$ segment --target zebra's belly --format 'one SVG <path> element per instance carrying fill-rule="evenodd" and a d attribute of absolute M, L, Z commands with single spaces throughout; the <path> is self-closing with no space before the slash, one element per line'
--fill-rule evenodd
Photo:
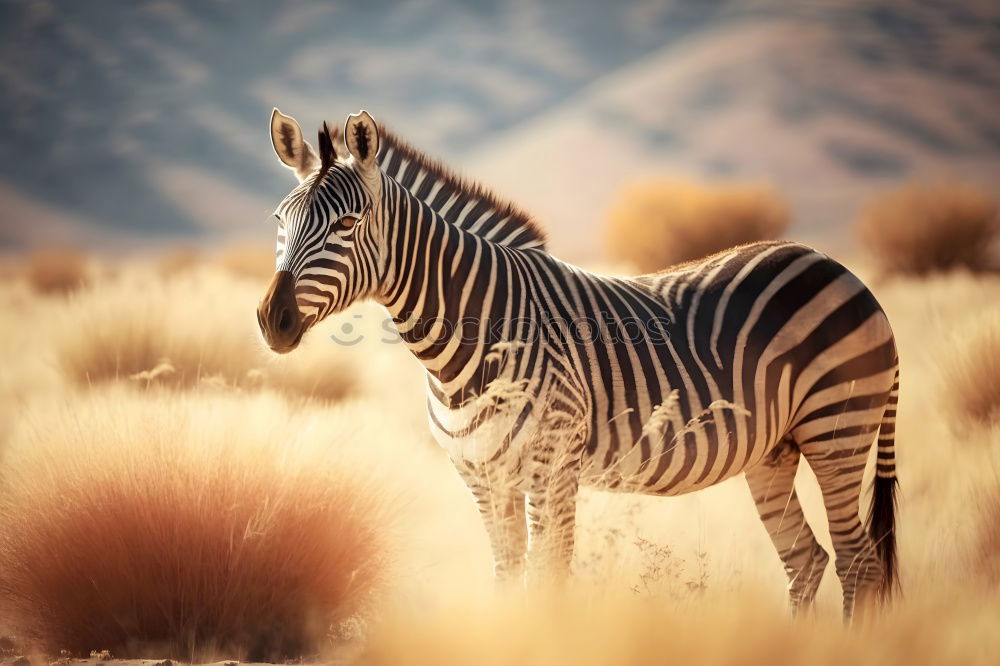
<path fill-rule="evenodd" d="M 645 475 L 621 475 L 607 472 L 596 465 L 586 467 L 581 480 L 582 486 L 609 492 L 663 496 L 673 496 L 685 494 L 703 489 L 721 482 L 744 471 L 745 467 L 729 468 L 717 476 L 705 477 L 683 477 L 672 483 L 650 483 Z"/>
<path fill-rule="evenodd" d="M 642 438 L 637 441 L 621 436 L 610 429 L 600 435 L 588 450 L 584 461 L 581 482 L 588 487 L 615 492 L 671 496 L 696 491 L 721 482 L 758 463 L 781 439 L 780 434 L 758 433 L 755 421 L 749 414 L 737 413 L 730 407 L 716 407 L 705 410 L 705 422 L 690 420 L 659 440 Z"/>

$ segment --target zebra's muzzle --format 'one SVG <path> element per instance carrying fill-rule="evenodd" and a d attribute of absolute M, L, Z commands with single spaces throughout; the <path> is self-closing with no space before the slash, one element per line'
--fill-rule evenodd
<path fill-rule="evenodd" d="M 257 313 L 258 322 L 265 341 L 273 352 L 287 353 L 295 349 L 301 340 L 306 328 L 303 324 L 302 317 L 297 304 L 294 291 L 295 281 L 293 274 L 288 271 L 278 271 L 274 275 L 266 293 L 259 305 Z"/>

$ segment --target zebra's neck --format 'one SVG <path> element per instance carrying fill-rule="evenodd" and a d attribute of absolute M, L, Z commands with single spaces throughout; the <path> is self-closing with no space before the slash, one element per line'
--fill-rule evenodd
<path fill-rule="evenodd" d="M 459 228 L 497 244 L 518 249 L 545 248 L 545 235 L 531 217 L 508 202 L 501 200 L 484 188 L 460 177 L 442 164 L 411 147 L 396 136 L 382 128 L 383 136 L 378 162 L 383 173 L 398 183 L 416 198 L 425 203 L 445 221 Z"/>
<path fill-rule="evenodd" d="M 484 367 L 485 355 L 493 345 L 510 337 L 509 322 L 517 318 L 527 318 L 532 314 L 521 308 L 512 309 L 511 303 L 528 291 L 517 287 L 519 275 L 513 267 L 539 251 L 505 247 L 453 225 L 395 181 L 385 178 L 384 197 L 387 222 L 386 245 L 388 249 L 387 270 L 378 298 L 394 318 L 400 336 L 414 355 L 439 382 L 443 392 L 460 400 L 475 395 L 494 378 Z"/>

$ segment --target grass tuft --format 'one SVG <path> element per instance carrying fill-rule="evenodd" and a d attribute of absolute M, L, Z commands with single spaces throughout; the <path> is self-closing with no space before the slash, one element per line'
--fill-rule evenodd
<path fill-rule="evenodd" d="M 62 649 L 82 657 L 94 650 L 108 650 L 117 657 L 270 660 L 315 655 L 323 648 L 330 628 L 364 609 L 385 570 L 384 523 L 375 485 L 357 468 L 335 463 L 335 451 L 306 436 L 306 420 L 272 397 L 248 404 L 242 399 L 136 395 L 122 387 L 75 405 L 37 414 L 6 451 L 0 496 L 0 596 L 5 600 L 2 620 L 21 643 L 55 656 Z"/>

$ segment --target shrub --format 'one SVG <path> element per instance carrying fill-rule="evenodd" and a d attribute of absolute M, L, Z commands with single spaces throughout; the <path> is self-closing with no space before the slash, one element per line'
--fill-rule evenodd
<path fill-rule="evenodd" d="M 69 378 L 84 386 L 113 380 L 130 381 L 141 387 L 166 386 L 189 388 L 201 383 L 242 389 L 273 388 L 293 397 L 332 401 L 341 399 L 354 390 L 357 375 L 351 355 L 320 339 L 307 341 L 297 353 L 277 358 L 261 345 L 255 316 L 256 302 L 264 289 L 206 268 L 165 278 L 139 273 L 123 274 L 119 279 L 102 282 L 73 299 L 57 332 L 56 351 L 60 366 Z"/>
<path fill-rule="evenodd" d="M 958 268 L 980 271 L 996 267 L 995 244 L 1000 231 L 997 203 L 985 194 L 969 186 L 953 184 L 909 184 L 875 199 L 860 218 L 858 228 L 861 239 L 884 273 L 921 274 Z"/>
<path fill-rule="evenodd" d="M 649 272 L 659 270 L 677 263 L 700 258 L 739 244 L 776 238 L 782 234 L 789 222 L 789 208 L 780 196 L 770 188 L 757 186 L 712 186 L 689 183 L 656 180 L 633 184 L 622 191 L 610 209 L 606 229 L 609 253 L 614 260 L 632 262 L 640 271 Z"/>
<path fill-rule="evenodd" d="M 1000 313 L 991 312 L 981 317 L 965 330 L 961 339 L 954 339 L 954 353 L 948 358 L 944 368 L 946 376 L 945 388 L 946 396 L 952 405 L 954 414 L 961 421 L 973 421 L 987 424 L 994 421 L 1000 421 Z"/>
<path fill-rule="evenodd" d="M 65 249 L 50 249 L 36 252 L 26 258 L 24 264 L 24 275 L 29 284 L 38 292 L 44 294 L 62 294 L 70 292 L 88 283 L 91 277 L 89 261 L 86 255 L 77 251 Z"/>
<path fill-rule="evenodd" d="M 115 657 L 284 659 L 317 653 L 334 625 L 365 609 L 385 571 L 384 523 L 375 485 L 360 472 L 365 466 L 344 464 L 344 455 L 308 439 L 308 421 L 272 398 L 213 400 L 184 396 L 149 398 L 119 389 L 40 416 L 32 429 L 25 429 L 7 452 L 0 493 L 0 624 L 10 627 L 19 644 L 57 655 L 61 649 L 85 657 L 92 650 L 109 650 Z"/>

